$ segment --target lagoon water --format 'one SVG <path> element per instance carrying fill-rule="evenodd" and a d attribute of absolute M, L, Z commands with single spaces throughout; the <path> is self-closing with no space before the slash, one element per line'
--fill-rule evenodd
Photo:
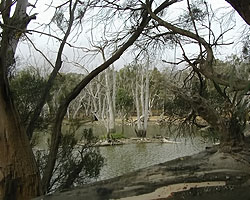
<path fill-rule="evenodd" d="M 180 157 L 194 154 L 204 150 L 206 146 L 212 146 L 211 142 L 206 141 L 206 143 L 203 138 L 197 136 L 192 138 L 182 138 L 169 134 L 168 129 L 165 127 L 160 126 L 154 123 L 149 122 L 147 132 L 147 137 L 152 137 L 156 135 L 160 135 L 164 137 L 170 137 L 170 140 L 175 140 L 179 143 L 175 144 L 167 143 L 146 143 L 130 144 L 114 146 L 110 146 L 100 147 L 100 151 L 105 159 L 105 166 L 101 169 L 100 176 L 97 180 L 102 180 L 107 179 L 125 174 L 136 170 L 171 160 Z M 97 123 L 92 123 L 87 126 L 79 128 L 80 133 L 82 128 L 92 128 L 94 135 L 99 136 L 104 136 L 106 131 L 104 126 Z M 126 125 L 124 127 L 124 136 L 130 138 L 135 136 L 134 127 Z M 121 126 L 117 125 L 116 129 L 119 134 L 121 131 Z"/>
<path fill-rule="evenodd" d="M 206 146 L 211 145 L 202 141 L 202 139 L 197 137 L 192 139 L 178 139 L 179 143 L 175 144 L 167 143 L 150 143 L 130 144 L 114 146 L 110 146 L 100 147 L 100 153 L 104 156 L 105 160 L 105 166 L 101 170 L 98 180 L 102 180 L 112 178 L 118 176 L 143 168 L 171 160 L 180 157 L 194 154 L 204 150 Z"/>
<path fill-rule="evenodd" d="M 158 126 L 159 125 L 149 123 L 147 134 L 149 138 L 155 135 L 160 135 L 164 137 L 170 137 L 170 140 L 175 140 L 179 143 L 147 143 L 129 144 L 114 146 L 110 146 L 100 147 L 100 151 L 102 155 L 105 159 L 105 165 L 101 170 L 100 175 L 97 180 L 103 180 L 111 178 L 118 176 L 143 168 L 150 166 L 168 161 L 176 158 L 194 154 L 204 150 L 206 146 L 212 146 L 211 142 L 205 142 L 204 139 L 198 136 L 191 138 L 177 137 L 169 135 L 166 128 Z M 95 123 L 91 123 L 90 125 L 86 126 L 81 126 L 76 132 L 79 138 L 80 138 L 81 133 L 84 128 L 92 128 L 94 135 L 99 136 L 103 136 L 105 133 L 105 127 Z M 38 147 L 40 149 L 46 149 L 47 147 L 48 134 L 43 134 L 45 135 L 39 137 L 40 141 Z M 135 137 L 134 129 L 130 126 L 125 126 L 125 137 Z M 118 133 L 120 129 L 121 131 L 121 127 L 117 127 Z M 64 127 L 64 131 L 67 132 L 66 129 Z"/>

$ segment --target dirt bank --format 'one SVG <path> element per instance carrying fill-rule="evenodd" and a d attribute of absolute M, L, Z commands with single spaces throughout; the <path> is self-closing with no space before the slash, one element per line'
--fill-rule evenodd
<path fill-rule="evenodd" d="M 246 151 L 238 153 L 227 154 L 218 152 L 216 148 L 210 148 L 198 154 L 181 158 L 139 170 L 135 172 L 111 179 L 91 184 L 65 191 L 58 192 L 48 196 L 36 198 L 36 200 L 71 200 L 69 199 L 78 200 L 82 199 L 95 200 L 122 199 L 124 200 L 135 199 L 189 199 L 231 199 L 232 193 L 238 197 L 237 200 L 250 198 L 249 185 L 250 187 L 250 152 Z"/>

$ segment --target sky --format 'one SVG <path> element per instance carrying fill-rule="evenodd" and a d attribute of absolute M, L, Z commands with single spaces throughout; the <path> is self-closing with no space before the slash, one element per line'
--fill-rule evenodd
<path fill-rule="evenodd" d="M 228 27 L 235 26 L 233 30 L 227 33 L 223 38 L 223 42 L 233 43 L 231 45 L 216 49 L 215 53 L 218 59 L 224 59 L 232 54 L 238 54 L 241 50 L 241 44 L 239 41 L 245 23 L 237 13 L 236 13 L 233 18 L 228 20 L 225 24 L 230 21 Z M 67 47 L 65 48 L 63 57 L 64 61 L 63 71 L 70 72 L 85 73 L 86 69 L 82 69 L 82 67 L 72 67 L 72 62 L 76 62 L 87 68 L 88 71 L 92 70 L 97 66 L 103 62 L 100 56 L 94 57 L 88 56 L 81 51 Z M 41 54 L 37 52 L 31 44 L 31 42 L 26 39 L 21 42 L 17 51 L 17 55 L 21 66 L 33 65 L 43 68 L 49 72 L 52 69 L 49 63 L 45 60 Z M 32 9 L 31 13 L 38 13 L 37 19 L 31 22 L 28 27 L 29 30 L 45 31 L 49 33 L 47 29 L 40 25 L 44 24 L 49 24 L 53 15 L 54 11 L 53 7 L 48 9 L 51 1 L 49 0 L 44 1 L 38 0 L 38 2 L 35 9 Z M 36 49 L 38 49 L 54 64 L 59 43 L 55 40 L 51 39 L 50 37 L 35 33 L 27 35 L 34 45 Z M 177 47 L 177 50 L 171 49 L 167 50 L 159 56 L 159 55 L 154 58 L 154 64 L 163 67 L 167 66 L 161 60 L 175 61 L 175 57 L 181 56 L 182 52 Z M 216 0 L 216 4 L 214 0 L 208 0 L 208 2 L 213 2 L 212 6 L 217 16 L 222 16 L 232 10 L 229 4 L 224 0 Z M 90 23 L 87 23 L 82 32 L 78 40 L 74 39 L 69 42 L 73 45 L 79 47 L 89 47 L 89 42 L 87 38 L 90 34 L 89 30 L 90 28 Z M 173 5 L 168 11 L 168 17 L 173 18 L 179 12 L 181 12 L 187 7 L 185 1 Z M 127 51 L 115 64 L 115 68 L 120 68 L 132 61 L 132 55 Z M 185 47 L 190 54 L 193 54 L 196 47 L 190 45 Z M 215 35 L 220 35 L 221 30 L 218 25 L 214 25 Z M 53 3 L 61 3 L 58 1 L 53 1 Z M 92 19 L 88 16 L 88 20 Z M 59 33 L 58 37 L 62 37 Z M 86 58 L 82 58 L 84 54 Z M 56 32 L 52 34 L 57 34 L 57 30 Z"/>

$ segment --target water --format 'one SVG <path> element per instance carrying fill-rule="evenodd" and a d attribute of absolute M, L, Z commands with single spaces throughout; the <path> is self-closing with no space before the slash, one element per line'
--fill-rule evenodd
<path fill-rule="evenodd" d="M 191 140 L 189 139 L 179 139 L 180 143 L 176 144 L 162 143 L 151 143 L 131 144 L 115 146 L 110 146 L 100 147 L 100 152 L 104 157 L 106 162 L 105 166 L 101 169 L 100 176 L 98 180 L 102 180 L 107 179 L 118 176 L 143 168 L 171 160 L 180 157 L 194 154 L 204 150 L 205 147 L 210 144 L 205 143 L 199 138 L 195 138 Z"/>
<path fill-rule="evenodd" d="M 105 166 L 101 170 L 98 180 L 102 180 L 112 178 L 118 176 L 143 168 L 171 160 L 180 157 L 194 154 L 204 150 L 206 146 L 210 146 L 212 144 L 206 143 L 205 144 L 203 139 L 199 137 L 195 137 L 191 139 L 183 138 L 178 138 L 177 141 L 181 143 L 176 144 L 164 143 L 150 143 L 130 144 L 114 146 L 110 146 L 100 147 L 100 151 L 102 155 L 105 159 Z M 105 127 L 100 124 L 92 123 L 87 126 L 82 126 L 77 130 L 76 135 L 77 138 L 81 138 L 83 128 L 92 128 L 94 135 L 98 136 L 102 136 L 106 134 Z M 167 129 L 159 126 L 154 123 L 149 123 L 147 134 L 149 138 L 155 135 L 170 136 L 166 131 Z M 37 147 L 41 149 L 47 149 L 47 141 L 49 137 L 45 132 L 44 134 L 40 136 L 39 141 Z M 135 137 L 134 128 L 130 126 L 125 126 L 125 137 Z M 117 126 L 117 132 L 119 132 L 121 128 L 120 126 Z M 174 138 L 170 138 L 170 140 L 174 140 Z"/>
<path fill-rule="evenodd" d="M 83 129 L 90 128 L 92 129 L 95 136 L 103 136 L 107 134 L 106 131 L 106 129 L 103 123 L 95 122 L 91 123 L 89 123 L 79 127 L 76 132 L 76 136 L 77 134 L 78 138 L 81 138 L 81 134 L 83 131 Z M 158 125 L 154 122 L 149 122 L 148 125 L 147 132 L 147 136 L 150 137 L 151 137 L 157 134 L 158 135 L 167 135 L 167 129 Z M 124 136 L 128 138 L 135 137 L 136 135 L 135 131 L 135 127 L 127 124 L 125 124 L 123 128 L 124 128 Z M 115 130 L 116 128 L 116 133 L 122 133 L 122 126 L 120 123 L 116 123 Z M 65 126 L 64 129 L 66 129 Z"/>

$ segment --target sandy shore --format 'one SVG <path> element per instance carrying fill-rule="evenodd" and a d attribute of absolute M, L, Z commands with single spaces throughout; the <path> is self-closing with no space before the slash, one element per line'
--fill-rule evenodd
<path fill-rule="evenodd" d="M 212 182 L 205 182 L 187 183 L 183 183 L 175 184 L 167 186 L 162 187 L 155 190 L 154 192 L 137 196 L 133 196 L 129 197 L 121 198 L 118 200 L 146 200 L 161 199 L 171 197 L 173 193 L 185 191 L 189 190 L 192 188 L 214 187 L 217 186 L 225 186 L 227 182 L 223 181 L 214 181 Z"/>

